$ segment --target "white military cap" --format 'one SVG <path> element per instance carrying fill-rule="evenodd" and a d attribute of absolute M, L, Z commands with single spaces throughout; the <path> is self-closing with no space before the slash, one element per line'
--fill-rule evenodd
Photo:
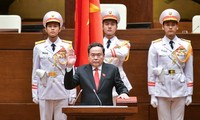
<path fill-rule="evenodd" d="M 61 14 L 55 11 L 50 11 L 46 13 L 43 18 L 43 26 L 46 27 L 46 24 L 49 22 L 56 22 L 60 23 L 60 27 L 62 27 L 63 23 L 63 19 L 61 15 L 59 15 Z"/>
<path fill-rule="evenodd" d="M 180 14 L 174 9 L 167 9 L 163 11 L 160 16 L 159 22 L 162 24 L 164 23 L 162 22 L 169 21 L 170 20 L 179 22 L 180 20 Z"/>
<path fill-rule="evenodd" d="M 106 8 L 108 9 L 104 9 L 102 12 L 102 19 L 104 20 L 108 19 L 112 19 L 117 21 L 118 24 L 120 20 L 120 16 L 117 10 L 113 8 Z"/>

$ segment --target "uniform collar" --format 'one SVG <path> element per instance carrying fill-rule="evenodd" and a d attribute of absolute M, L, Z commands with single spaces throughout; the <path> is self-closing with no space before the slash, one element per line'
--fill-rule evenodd
<path fill-rule="evenodd" d="M 180 45 L 181 44 L 180 41 L 181 43 L 180 39 L 180 37 L 179 39 L 176 35 L 172 41 L 174 42 L 174 47 L 173 51 L 177 49 Z M 161 43 L 169 49 L 171 49 L 169 43 L 171 40 L 165 36 L 163 38 L 163 43 Z"/>
<path fill-rule="evenodd" d="M 60 50 L 62 46 L 62 40 L 58 37 L 56 41 L 54 43 L 56 46 L 56 48 L 54 52 L 52 53 L 56 53 L 59 49 Z M 46 43 L 46 45 L 45 45 L 48 50 L 48 51 L 52 52 L 51 49 L 52 51 L 52 46 L 51 48 L 52 42 L 48 39 L 50 38 L 47 38 Z"/>
<path fill-rule="evenodd" d="M 49 38 L 47 38 L 47 44 L 51 44 L 50 45 L 53 43 L 57 45 L 58 44 L 61 42 L 61 38 L 60 40 L 59 36 L 55 42 L 51 42 Z"/>
<path fill-rule="evenodd" d="M 115 36 L 109 40 L 111 41 L 110 46 L 109 48 L 113 48 L 118 42 L 118 38 Z M 104 38 L 103 40 L 104 46 L 107 46 L 107 42 L 109 39 L 105 37 Z M 106 49 L 108 48 L 106 47 L 105 47 Z"/>
<path fill-rule="evenodd" d="M 170 40 L 171 41 L 168 37 L 164 36 L 163 39 L 164 44 L 169 44 Z M 176 35 L 172 41 L 175 43 L 177 43 L 178 39 L 178 37 Z"/>
<path fill-rule="evenodd" d="M 110 39 L 111 43 L 115 40 L 118 39 L 115 35 L 114 37 L 113 37 Z M 104 37 L 104 41 L 106 44 L 109 39 L 106 37 Z"/>

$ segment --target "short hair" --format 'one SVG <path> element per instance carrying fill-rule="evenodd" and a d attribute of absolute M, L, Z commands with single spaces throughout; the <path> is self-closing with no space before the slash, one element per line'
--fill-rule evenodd
<path fill-rule="evenodd" d="M 47 27 L 49 23 L 57 23 L 59 26 L 60 28 L 60 23 L 58 22 L 47 22 L 45 27 Z"/>
<path fill-rule="evenodd" d="M 115 21 L 117 26 L 118 24 L 117 20 L 111 19 L 105 19 L 104 21 L 103 19 L 103 23 L 106 21 Z"/>
<path fill-rule="evenodd" d="M 95 42 L 91 44 L 88 46 L 88 55 L 90 53 L 90 49 L 94 47 L 101 47 L 103 52 L 103 54 L 105 54 L 105 50 L 102 44 L 97 42 Z"/>
<path fill-rule="evenodd" d="M 163 24 L 163 26 L 166 22 L 170 22 L 170 21 L 176 23 L 178 26 L 178 22 L 173 20 L 167 20 L 169 21 L 164 21 Z"/>

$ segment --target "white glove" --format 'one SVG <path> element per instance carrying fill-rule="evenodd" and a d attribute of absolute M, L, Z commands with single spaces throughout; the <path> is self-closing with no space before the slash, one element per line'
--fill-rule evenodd
<path fill-rule="evenodd" d="M 154 76 L 155 75 L 159 76 L 163 70 L 163 67 L 159 66 L 153 69 Z"/>
<path fill-rule="evenodd" d="M 44 70 L 38 69 L 37 68 L 36 73 L 40 78 L 44 78 L 42 77 L 44 76 L 46 72 Z"/>
<path fill-rule="evenodd" d="M 47 81 L 47 74 L 44 70 L 38 69 L 36 70 L 36 74 L 40 77 L 41 83 L 44 87 L 46 87 Z"/>
<path fill-rule="evenodd" d="M 39 102 L 38 98 L 33 98 L 33 102 L 36 104 L 40 103 Z"/>
<path fill-rule="evenodd" d="M 191 104 L 192 102 L 192 96 L 190 95 L 186 97 L 186 99 L 185 103 L 187 106 Z"/>
<path fill-rule="evenodd" d="M 70 105 L 74 105 L 76 101 L 76 99 L 75 98 L 71 98 L 70 100 L 69 98 L 68 104 Z"/>
<path fill-rule="evenodd" d="M 158 105 L 158 99 L 153 95 L 151 95 L 151 104 L 155 109 Z"/>

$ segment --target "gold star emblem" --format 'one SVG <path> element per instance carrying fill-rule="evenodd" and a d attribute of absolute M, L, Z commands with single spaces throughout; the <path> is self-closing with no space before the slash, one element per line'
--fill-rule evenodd
<path fill-rule="evenodd" d="M 172 12 L 170 10 L 169 15 L 172 15 Z"/>
<path fill-rule="evenodd" d="M 52 15 L 50 16 L 53 18 L 56 16 Z"/>
<path fill-rule="evenodd" d="M 107 12 L 111 15 L 112 13 L 112 11 Z"/>

